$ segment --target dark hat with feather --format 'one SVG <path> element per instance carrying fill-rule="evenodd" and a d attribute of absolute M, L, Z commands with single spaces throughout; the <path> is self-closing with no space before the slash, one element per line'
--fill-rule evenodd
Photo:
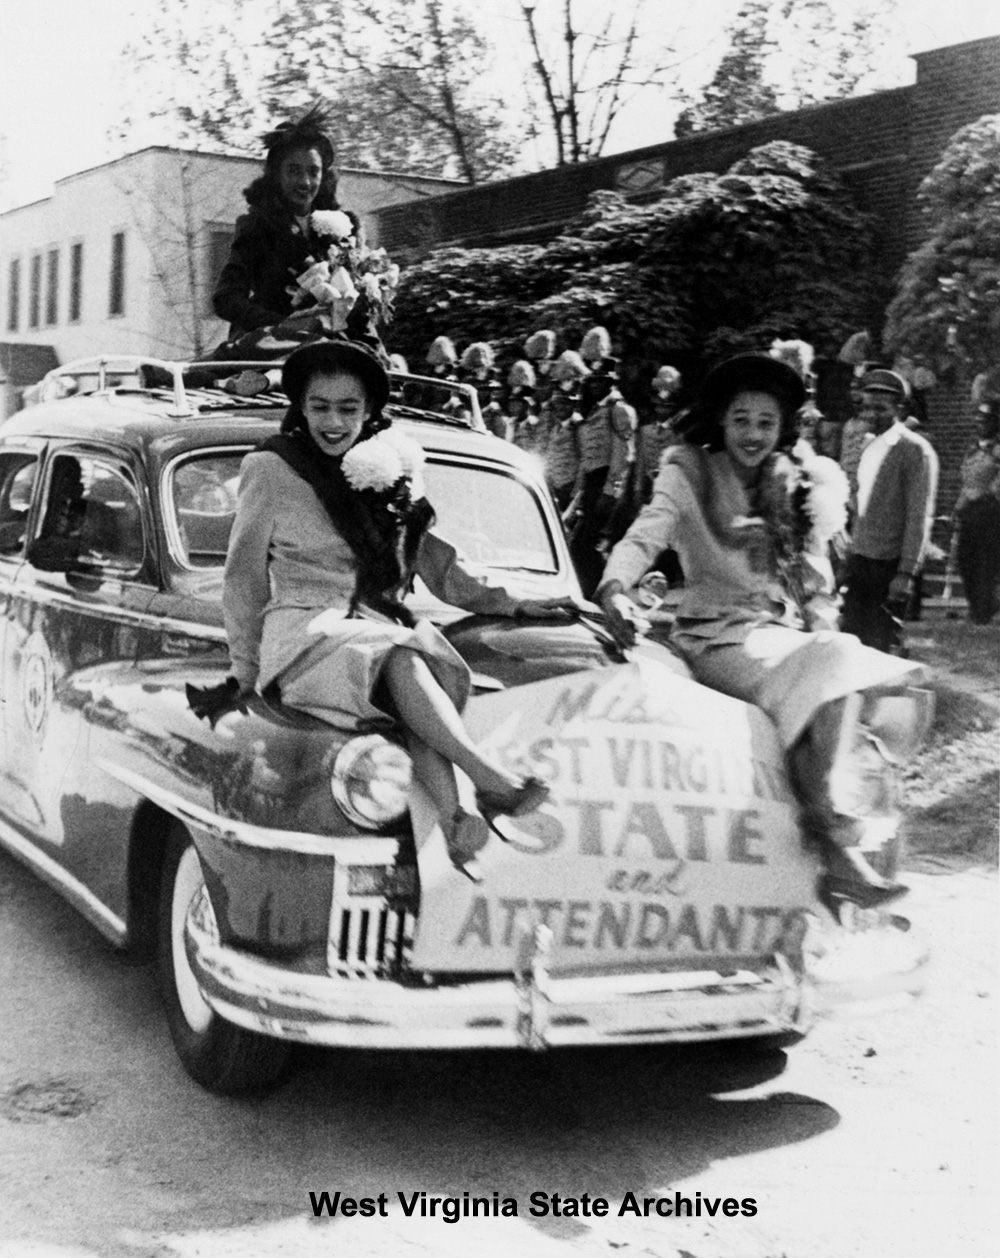
<path fill-rule="evenodd" d="M 333 168 L 335 157 L 333 144 L 327 132 L 330 124 L 330 112 L 328 106 L 318 103 L 296 120 L 286 120 L 262 137 L 266 151 L 266 165 L 275 167 L 287 153 L 297 149 L 314 149 L 318 151 L 325 169 Z"/>

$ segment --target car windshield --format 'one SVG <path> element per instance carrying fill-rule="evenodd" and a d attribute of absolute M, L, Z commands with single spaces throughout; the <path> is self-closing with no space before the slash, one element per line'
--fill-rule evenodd
<path fill-rule="evenodd" d="M 429 461 L 425 467 L 426 493 L 436 512 L 436 530 L 470 560 L 495 568 L 527 570 L 549 573 L 558 571 L 555 552 L 538 500 L 528 487 L 503 470 L 467 465 Z"/>
<path fill-rule="evenodd" d="M 494 568 L 552 573 L 558 571 L 557 554 L 538 499 L 528 486 L 503 469 L 494 469 L 471 463 L 448 463 L 429 460 L 424 469 L 426 492 L 436 511 L 436 530 L 472 562 Z M 236 507 L 240 465 L 246 451 L 210 451 L 194 455 L 175 465 L 170 475 L 168 500 L 174 517 L 166 522 L 186 566 L 199 569 L 223 566 Z"/>

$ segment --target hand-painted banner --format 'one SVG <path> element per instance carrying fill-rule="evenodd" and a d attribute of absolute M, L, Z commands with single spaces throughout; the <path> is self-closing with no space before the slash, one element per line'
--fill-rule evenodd
<path fill-rule="evenodd" d="M 510 970 L 523 934 L 541 921 L 552 929 L 552 970 L 696 964 L 769 953 L 788 918 L 814 899 L 815 863 L 803 851 L 780 748 L 768 718 L 746 704 L 706 689 L 646 659 L 599 673 L 580 673 L 474 699 L 466 717 L 476 739 L 511 768 L 540 775 L 551 785 L 551 799 L 535 814 L 496 820 L 507 841 L 495 837 L 477 858 L 484 879 L 476 886 L 451 866 L 430 807 L 415 810 L 422 904 L 412 964 L 426 970 Z"/>

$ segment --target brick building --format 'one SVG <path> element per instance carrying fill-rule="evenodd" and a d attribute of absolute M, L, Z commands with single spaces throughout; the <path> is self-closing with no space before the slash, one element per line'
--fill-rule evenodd
<path fill-rule="evenodd" d="M 898 267 L 922 239 L 922 226 L 914 197 L 920 182 L 933 167 L 952 134 L 984 114 L 1000 112 L 1000 37 L 990 37 L 916 55 L 917 77 L 913 85 L 785 113 L 733 128 L 700 134 L 588 162 L 465 189 L 413 203 L 386 206 L 373 214 L 381 240 L 395 255 L 414 257 L 438 245 L 484 246 L 543 240 L 558 233 L 567 221 L 582 211 L 591 191 L 613 189 L 638 200 L 654 198 L 667 181 L 688 173 L 724 170 L 754 147 L 777 139 L 795 142 L 822 154 L 839 172 L 860 205 L 875 216 L 884 293 L 888 299 Z M 956 380 L 929 391 L 927 433 L 942 457 L 942 479 L 939 509 L 948 510 L 958 490 L 958 464 L 973 432 L 967 380 Z M 880 329 L 885 309 L 872 310 L 872 329 Z"/>

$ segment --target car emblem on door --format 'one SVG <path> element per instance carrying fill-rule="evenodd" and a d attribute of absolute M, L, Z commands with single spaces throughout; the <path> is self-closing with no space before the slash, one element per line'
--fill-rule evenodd
<path fill-rule="evenodd" d="M 33 735 L 38 737 L 42 735 L 52 701 L 53 672 L 51 651 L 43 634 L 37 631 L 30 635 L 24 646 L 22 676 L 22 702 L 27 724 Z"/>

